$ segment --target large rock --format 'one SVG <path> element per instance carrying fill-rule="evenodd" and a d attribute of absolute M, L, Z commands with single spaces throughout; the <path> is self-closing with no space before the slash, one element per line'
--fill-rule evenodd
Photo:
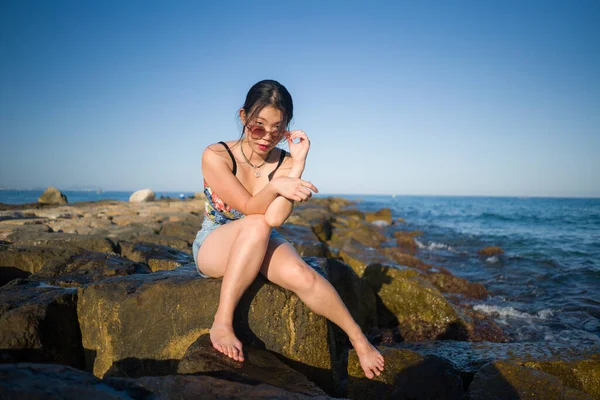
<path fill-rule="evenodd" d="M 84 285 L 110 277 L 115 276 L 122 276 L 134 274 L 146 274 L 153 271 L 146 264 L 132 261 L 128 259 L 115 255 L 103 253 L 86 251 L 71 255 L 67 260 L 62 260 L 56 259 L 46 263 L 44 267 L 29 277 L 30 280 L 42 281 L 54 285 L 66 287 Z"/>
<path fill-rule="evenodd" d="M 476 400 L 534 399 L 538 400 L 571 399 L 593 399 L 590 395 L 580 391 L 566 386 L 555 376 L 530 368 L 524 367 L 512 362 L 504 361 L 495 361 L 485 365 L 476 373 L 469 387 L 468 392 L 469 399 Z"/>
<path fill-rule="evenodd" d="M 301 257 L 325 257 L 328 253 L 328 249 L 325 243 L 320 241 L 310 228 L 306 226 L 285 223 L 276 230 L 289 241 Z"/>
<path fill-rule="evenodd" d="M 54 187 L 50 186 L 44 192 L 38 199 L 38 203 L 42 204 L 53 205 L 64 205 L 68 203 L 67 196 L 58 189 Z"/>
<path fill-rule="evenodd" d="M 335 248 L 335 251 L 340 258 L 353 269 L 356 274 L 360 277 L 362 277 L 367 266 L 374 263 L 390 265 L 394 264 L 392 260 L 380 251 L 377 249 L 367 246 L 353 238 L 349 238 L 342 243 L 338 243 Z"/>
<path fill-rule="evenodd" d="M 57 249 L 81 249 L 112 254 L 118 254 L 119 250 L 117 245 L 114 241 L 107 237 L 99 235 L 83 235 L 68 233 L 44 232 L 40 232 L 25 230 L 20 230 L 8 235 L 8 239 L 14 246 L 36 246 L 51 247 Z"/>
<path fill-rule="evenodd" d="M 130 196 L 129 201 L 130 202 L 135 203 L 150 202 L 155 200 L 155 193 L 150 189 L 143 189 L 135 192 Z"/>
<path fill-rule="evenodd" d="M 282 388 L 241 377 L 227 376 L 225 380 L 220 377 L 189 375 L 172 375 L 168 376 L 149 376 L 136 379 L 118 378 L 108 378 L 103 381 L 119 389 L 119 384 L 139 386 L 152 393 L 150 399 L 163 400 L 169 400 L 173 399 L 184 400 L 211 399 L 243 400 L 254 399 L 309 400 L 321 400 L 332 399 L 328 396 L 315 396 L 291 392 Z"/>
<path fill-rule="evenodd" d="M 218 304 L 222 279 L 201 279 L 193 268 L 183 267 L 170 271 L 162 271 L 151 274 L 112 278 L 79 289 L 78 314 L 84 347 L 87 355 L 87 366 L 98 378 L 108 375 L 127 376 L 155 375 L 173 373 L 188 347 L 211 327 Z M 243 343 L 280 354 L 283 361 L 300 371 L 322 388 L 333 388 L 332 357 L 334 344 L 328 330 L 327 320 L 309 310 L 295 294 L 265 281 L 260 275 L 242 297 L 237 307 L 234 322 L 235 332 Z"/>
<path fill-rule="evenodd" d="M 454 309 L 437 289 L 421 276 L 419 272 L 409 269 L 402 269 L 379 264 L 371 264 L 366 268 L 363 278 L 378 296 L 378 311 L 379 325 L 383 327 L 393 327 L 400 324 L 401 335 L 406 340 L 448 339 L 465 338 L 466 334 L 465 324 L 459 317 Z"/>
<path fill-rule="evenodd" d="M 367 222 L 383 222 L 387 225 L 393 224 L 392 223 L 392 214 L 391 209 L 387 208 L 382 209 L 375 212 L 365 213 L 365 217 Z"/>
<path fill-rule="evenodd" d="M 166 246 L 149 243 L 140 243 L 120 242 L 121 254 L 125 257 L 133 261 L 140 262 L 147 264 L 153 272 L 161 270 L 170 270 L 193 262 L 193 257 L 189 254 Z"/>
<path fill-rule="evenodd" d="M 359 363 L 359 359 L 354 349 L 350 351 L 348 361 L 348 373 L 347 396 L 352 399 L 461 399 L 466 399 L 460 374 L 447 360 L 432 356 L 423 356 L 413 351 L 380 346 L 378 348 L 384 357 L 385 363 L 384 369 L 380 376 L 376 376 L 372 379 L 367 379 Z"/>
<path fill-rule="evenodd" d="M 151 392 L 131 382 L 117 382 L 116 388 L 90 374 L 68 366 L 51 364 L 18 363 L 14 364 L 0 365 L 0 399 L 16 399 L 39 400 L 59 399 L 68 400 L 105 400 L 150 399 L 154 398 Z"/>
<path fill-rule="evenodd" d="M 236 361 L 215 350 L 207 333 L 197 339 L 187 350 L 178 367 L 178 374 L 195 374 L 207 372 L 217 372 L 234 373 L 257 381 L 284 388 L 290 391 L 314 396 L 326 395 L 326 393 L 300 373 L 286 365 L 271 353 L 248 346 L 244 347 L 244 362 Z"/>
<path fill-rule="evenodd" d="M 21 280 L 16 280 L 0 288 L 0 353 L 2 362 L 15 362 L 26 361 L 59 363 L 79 368 L 84 367 L 84 357 L 76 309 L 77 295 L 75 289 L 67 289 Z"/>
<path fill-rule="evenodd" d="M 526 367 L 533 368 L 558 377 L 564 385 L 580 390 L 590 395 L 595 398 L 600 399 L 600 352 L 583 359 L 568 361 L 559 360 L 551 361 L 531 361 L 522 363 Z"/>

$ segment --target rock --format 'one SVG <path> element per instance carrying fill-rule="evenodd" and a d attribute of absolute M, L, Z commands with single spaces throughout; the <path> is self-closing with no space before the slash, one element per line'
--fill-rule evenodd
<path fill-rule="evenodd" d="M 563 385 L 582 391 L 597 399 L 600 398 L 600 352 L 589 357 L 582 359 L 570 361 L 559 360 L 551 361 L 532 361 L 521 363 L 525 367 L 536 369 L 555 376 L 559 378 Z"/>
<path fill-rule="evenodd" d="M 188 240 L 183 239 L 179 237 L 162 235 L 148 234 L 143 234 L 136 236 L 129 239 L 123 239 L 121 243 L 124 241 L 138 243 L 143 243 L 152 244 L 169 247 L 170 248 L 185 252 L 187 254 L 192 254 L 191 246 L 195 236 Z"/>
<path fill-rule="evenodd" d="M 61 192 L 61 191 L 54 187 L 50 186 L 44 192 L 38 199 L 38 203 L 50 205 L 63 205 L 68 204 L 67 196 Z"/>
<path fill-rule="evenodd" d="M 81 342 L 81 336 L 77 320 L 76 304 L 77 300 L 76 290 L 60 288 L 23 280 L 16 280 L 0 288 L 0 360 L 4 363 L 26 361 L 59 363 L 83 369 L 84 363 L 84 352 Z"/>
<path fill-rule="evenodd" d="M 301 257 L 324 257 L 328 255 L 328 249 L 327 245 L 319 240 L 309 227 L 291 224 L 286 223 L 277 228 L 277 231 L 289 241 Z"/>
<path fill-rule="evenodd" d="M 329 281 L 338 293 L 351 314 L 353 318 L 365 333 L 370 329 L 377 326 L 377 315 L 376 298 L 371 288 L 366 281 L 360 279 L 350 266 L 335 259 L 327 259 L 327 272 Z M 348 337 L 340 331 L 342 337 Z"/>
<path fill-rule="evenodd" d="M 56 249 L 71 250 L 75 250 L 79 249 L 99 252 L 111 254 L 118 254 L 119 251 L 116 243 L 108 237 L 97 235 L 82 235 L 67 233 L 45 232 L 40 232 L 25 230 L 20 230 L 14 232 L 8 236 L 8 240 L 15 246 L 34 246 L 51 247 Z"/>
<path fill-rule="evenodd" d="M 379 264 L 371 264 L 366 268 L 363 278 L 378 296 L 378 320 L 381 327 L 393 327 L 399 324 L 403 339 L 408 341 L 439 339 L 466 339 L 466 332 L 465 323 L 459 317 L 454 309 L 436 288 L 424 279 L 419 272 L 409 269 L 401 269 Z"/>
<path fill-rule="evenodd" d="M 175 222 L 166 222 L 162 224 L 159 234 L 160 235 L 175 237 L 178 237 L 192 242 L 196 236 L 197 232 L 201 229 L 203 219 L 199 217 L 194 217 L 194 220 L 189 219 L 185 221 Z"/>
<path fill-rule="evenodd" d="M 193 268 L 182 267 L 171 271 L 161 271 L 151 274 L 112 278 L 79 289 L 78 313 L 83 345 L 93 357 L 86 358 L 88 367 L 97 377 L 157 375 L 173 373 L 188 347 L 211 327 L 218 304 L 222 279 L 201 279 Z M 302 373 L 325 390 L 334 386 L 331 355 L 335 346 L 329 335 L 327 320 L 309 310 L 295 294 L 268 282 L 259 276 L 242 297 L 236 309 L 234 327 L 236 334 L 244 344 L 278 353 L 283 361 Z"/>
<path fill-rule="evenodd" d="M 153 271 L 145 264 L 135 262 L 117 255 L 95 252 L 83 251 L 72 255 L 66 260 L 55 259 L 45 264 L 43 268 L 30 276 L 29 280 L 42 281 L 57 286 L 68 287 L 84 285 L 114 276 L 124 276 L 134 274 L 146 274 Z"/>
<path fill-rule="evenodd" d="M 352 268 L 356 274 L 361 278 L 364 273 L 365 269 L 369 264 L 377 263 L 389 265 L 393 264 L 393 261 L 379 251 L 371 247 L 366 246 L 354 239 L 350 238 L 344 242 L 336 244 L 340 247 L 335 250 L 340 258 Z"/>
<path fill-rule="evenodd" d="M 367 213 L 365 213 L 366 222 L 383 221 L 388 225 L 391 225 L 393 221 L 392 218 L 392 214 L 391 209 L 387 208 L 382 209 L 375 212 Z"/>
<path fill-rule="evenodd" d="M 121 250 L 121 254 L 130 260 L 147 264 L 150 268 L 152 272 L 163 270 L 170 270 L 193 262 L 193 257 L 189 254 L 183 252 L 169 247 L 150 243 L 140 243 L 120 242 Z"/>
<path fill-rule="evenodd" d="M 486 299 L 488 295 L 488 292 L 483 284 L 475 282 L 471 282 L 465 279 L 453 275 L 451 272 L 444 268 L 438 267 L 439 272 L 430 272 L 425 275 L 427 279 L 431 282 L 443 293 L 456 293 L 464 295 L 466 297 L 474 299 Z"/>
<path fill-rule="evenodd" d="M 398 231 L 393 234 L 396 238 L 397 245 L 399 249 L 409 254 L 414 255 L 417 250 L 417 245 L 413 237 L 419 236 L 423 233 L 419 231 L 413 231 L 409 232 L 403 231 Z"/>
<path fill-rule="evenodd" d="M 512 362 L 504 361 L 494 361 L 483 366 L 475 375 L 468 389 L 468 395 L 470 400 L 519 399 L 538 399 L 542 400 L 549 399 L 593 399 L 588 394 L 566 386 L 555 376 L 530 368 L 524 367 Z"/>
<path fill-rule="evenodd" d="M 326 395 L 323 391 L 301 374 L 280 361 L 276 356 L 266 351 L 260 350 L 246 345 L 244 351 L 245 361 L 239 362 L 234 360 L 214 349 L 208 333 L 199 337 L 187 350 L 178 367 L 178 374 L 196 374 L 206 372 L 232 372 L 248 378 L 282 388 L 294 392 L 313 396 Z"/>
<path fill-rule="evenodd" d="M 150 202 L 155 200 L 155 193 L 150 189 L 143 189 L 135 192 L 130 196 L 129 201 L 130 202 L 135 203 Z"/>
<path fill-rule="evenodd" d="M 372 379 L 366 378 L 360 365 L 355 349 L 350 351 L 348 361 L 348 375 L 347 396 L 352 399 L 466 399 L 463 387 L 463 383 L 459 373 L 449 361 L 433 356 L 423 356 L 413 351 L 380 346 L 378 348 L 384 357 L 385 363 L 384 369 L 380 376 L 376 376 Z"/>
<path fill-rule="evenodd" d="M 70 367 L 62 365 L 50 364 L 19 363 L 15 364 L 0 365 L 0 399 L 17 399 L 40 400 L 56 399 L 75 400 L 83 399 L 90 400 L 99 400 L 152 399 L 152 393 L 130 382 L 118 382 L 118 388 L 113 387 L 105 381 L 101 380 L 86 372 Z"/>
<path fill-rule="evenodd" d="M 314 396 L 290 392 L 284 389 L 239 376 L 226 376 L 226 379 L 219 379 L 222 377 L 187 375 L 172 375 L 168 376 L 148 376 L 136 379 L 118 378 L 108 378 L 103 380 L 118 388 L 119 383 L 140 386 L 152 393 L 151 399 L 164 400 L 176 399 L 181 400 L 212 399 L 243 400 L 250 399 L 314 400 L 332 399 L 327 396 Z"/>
<path fill-rule="evenodd" d="M 485 257 L 489 257 L 503 254 L 505 252 L 500 247 L 494 246 L 488 246 L 478 251 L 478 255 Z"/>
<path fill-rule="evenodd" d="M 386 236 L 378 230 L 374 225 L 362 224 L 359 226 L 348 228 L 337 228 L 337 221 L 334 225 L 334 229 L 331 236 L 330 245 L 334 247 L 340 247 L 340 244 L 344 243 L 349 239 L 353 239 L 368 247 L 377 247 L 388 240 Z"/>
<path fill-rule="evenodd" d="M 332 230 L 332 223 L 334 219 L 329 210 L 319 206 L 312 202 L 295 206 L 294 211 L 286 221 L 286 223 L 305 226 L 309 227 L 314 233 L 320 241 L 326 241 L 331 238 Z"/>
<path fill-rule="evenodd" d="M 71 255 L 80 251 L 71 249 L 67 250 L 48 247 L 26 246 L 0 245 L 0 286 L 5 284 L 14 279 L 19 278 L 25 278 L 38 271 L 47 263 L 54 260 L 66 261 Z"/>

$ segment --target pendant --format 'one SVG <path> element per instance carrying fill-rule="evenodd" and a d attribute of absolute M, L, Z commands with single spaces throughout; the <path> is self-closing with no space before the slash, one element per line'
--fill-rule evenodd
<path fill-rule="evenodd" d="M 261 174 L 260 170 L 255 170 L 255 173 L 254 174 L 256 178 L 258 178 L 262 175 Z"/>

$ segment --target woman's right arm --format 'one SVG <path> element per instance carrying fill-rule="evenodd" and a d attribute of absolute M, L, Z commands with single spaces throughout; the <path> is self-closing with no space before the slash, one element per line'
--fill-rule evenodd
<path fill-rule="evenodd" d="M 204 151 L 202 157 L 202 170 L 203 176 L 216 194 L 228 205 L 236 209 L 245 215 L 256 214 L 264 214 L 270 205 L 279 194 L 274 185 L 270 183 L 263 188 L 260 192 L 252 196 L 232 173 L 231 168 L 228 163 L 229 157 L 224 157 L 219 145 L 210 145 Z"/>

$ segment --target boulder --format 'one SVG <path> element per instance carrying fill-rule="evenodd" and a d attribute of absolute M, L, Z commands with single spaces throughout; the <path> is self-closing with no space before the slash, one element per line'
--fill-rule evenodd
<path fill-rule="evenodd" d="M 38 203 L 48 205 L 63 205 L 68 204 L 67 196 L 61 192 L 61 191 L 54 187 L 50 186 L 44 192 L 38 199 Z"/>
<path fill-rule="evenodd" d="M 286 365 L 271 353 L 248 346 L 244 348 L 245 362 L 239 362 L 234 360 L 214 349 L 208 333 L 199 337 L 187 350 L 179 364 L 177 372 L 181 374 L 195 374 L 207 372 L 219 372 L 234 373 L 258 381 L 283 388 L 292 392 L 301 393 L 314 396 L 326 395 L 326 393 L 300 373 Z"/>
<path fill-rule="evenodd" d="M 211 327 L 218 304 L 222 279 L 201 279 L 192 267 L 182 267 L 171 271 L 161 271 L 151 274 L 112 278 L 80 288 L 77 308 L 83 343 L 86 353 L 87 366 L 97 377 L 157 375 L 173 373 L 188 347 Z M 331 356 L 334 344 L 328 330 L 327 320 L 309 310 L 295 294 L 271 283 L 259 276 L 241 298 L 234 319 L 234 327 L 236 334 L 244 344 L 280 354 L 282 360 L 326 390 L 334 385 Z"/>
<path fill-rule="evenodd" d="M 155 193 L 150 189 L 143 189 L 135 192 L 130 196 L 129 201 L 130 202 L 135 203 L 150 202 L 155 200 Z"/>
<path fill-rule="evenodd" d="M 350 351 L 348 359 L 348 373 L 347 396 L 352 399 L 458 399 L 462 400 L 466 399 L 460 374 L 447 360 L 433 356 L 423 356 L 413 351 L 380 346 L 378 348 L 384 357 L 385 363 L 384 369 L 380 376 L 376 376 L 372 379 L 366 378 L 360 365 L 358 357 L 354 349 Z"/>
<path fill-rule="evenodd" d="M 393 234 L 395 235 L 398 248 L 405 253 L 414 255 L 416 252 L 418 247 L 413 237 L 419 236 L 423 233 L 419 231 L 398 231 Z"/>
<path fill-rule="evenodd" d="M 44 232 L 24 230 L 20 230 L 8 235 L 8 239 L 14 246 L 36 246 L 51 247 L 55 249 L 70 250 L 82 249 L 86 250 L 106 253 L 111 254 L 118 254 L 119 250 L 117 244 L 111 239 L 107 237 L 99 235 L 82 235 L 69 233 Z"/>
<path fill-rule="evenodd" d="M 392 218 L 392 214 L 391 209 L 387 208 L 382 209 L 375 212 L 365 213 L 365 217 L 367 222 L 369 222 L 382 221 L 386 223 L 386 225 L 391 225 L 393 221 Z"/>
<path fill-rule="evenodd" d="M 86 372 L 68 366 L 51 364 L 18 363 L 14 364 L 0 365 L 0 399 L 11 399 L 45 400 L 52 399 L 77 400 L 83 399 L 90 400 L 104 400 L 149 399 L 153 398 L 152 393 L 131 382 L 117 382 L 116 388 Z"/>
<path fill-rule="evenodd" d="M 459 317 L 454 309 L 437 289 L 418 272 L 411 269 L 402 269 L 380 264 L 371 264 L 366 268 L 363 278 L 378 296 L 378 310 L 379 326 L 384 327 L 393 327 L 399 324 L 403 339 L 410 341 L 434 339 L 464 339 L 466 335 L 465 323 Z"/>
<path fill-rule="evenodd" d="M 503 254 L 505 252 L 500 247 L 494 246 L 489 246 L 479 250 L 478 253 L 481 256 L 486 257 L 490 257 Z"/>
<path fill-rule="evenodd" d="M 394 264 L 393 261 L 380 251 L 371 247 L 367 246 L 353 238 L 351 238 L 342 243 L 336 243 L 337 247 L 333 249 L 341 259 L 353 269 L 356 274 L 360 277 L 364 274 L 365 268 L 369 265 L 375 263 L 390 265 Z"/>
<path fill-rule="evenodd" d="M 276 230 L 289 241 L 301 257 L 325 257 L 328 253 L 327 245 L 319 240 L 309 227 L 305 226 L 285 223 Z"/>
<path fill-rule="evenodd" d="M 77 294 L 75 289 L 54 287 L 44 284 L 22 280 L 16 280 L 0 288 L 0 358 L 4 363 L 25 361 L 58 363 L 80 368 L 84 367 L 84 352 L 81 343 L 81 336 L 77 320 L 76 304 L 77 300 Z"/>
<path fill-rule="evenodd" d="M 78 286 L 83 285 L 102 280 L 108 277 L 117 276 L 122 276 L 134 274 L 146 274 L 152 272 L 151 268 L 147 265 L 142 263 L 132 261 L 121 256 L 97 252 L 93 252 L 83 251 L 72 255 L 66 260 L 56 259 L 46 263 L 44 267 L 29 277 L 30 280 L 41 281 L 53 285 L 65 287 Z"/>
<path fill-rule="evenodd" d="M 469 399 L 474 400 L 534 399 L 538 400 L 571 399 L 593 399 L 590 395 L 564 385 L 558 377 L 530 368 L 525 367 L 509 361 L 494 361 L 483 366 L 475 375 L 469 387 L 468 392 Z"/>
<path fill-rule="evenodd" d="M 120 242 L 121 254 L 130 260 L 147 264 L 153 272 L 164 270 L 170 270 L 193 262 L 193 258 L 190 254 L 165 246 L 149 243 L 142 243 Z"/>
<path fill-rule="evenodd" d="M 600 398 L 600 352 L 591 356 L 581 359 L 569 361 L 560 360 L 548 361 L 528 361 L 521 364 L 526 367 L 536 369 L 555 376 L 559 378 L 563 385 L 580 390 L 590 395 L 594 398 Z"/>

